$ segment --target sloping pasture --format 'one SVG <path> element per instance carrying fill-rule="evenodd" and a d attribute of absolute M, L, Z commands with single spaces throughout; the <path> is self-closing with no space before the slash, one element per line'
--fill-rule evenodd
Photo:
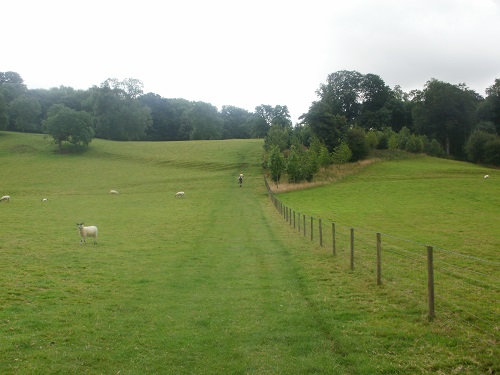
<path fill-rule="evenodd" d="M 386 289 L 373 293 L 375 288 L 362 279 L 349 277 L 324 249 L 292 234 L 269 202 L 260 167 L 263 142 L 251 140 L 150 143 L 124 143 L 94 140 L 86 152 L 58 154 L 43 136 L 0 132 L 1 194 L 10 194 L 11 202 L 0 204 L 1 237 L 0 242 L 0 367 L 5 374 L 69 374 L 74 373 L 167 374 L 240 374 L 313 373 L 336 374 L 489 372 L 499 370 L 498 359 L 491 345 L 469 346 L 460 333 L 423 322 L 420 310 L 409 310 Z M 98 246 L 80 244 L 76 221 L 99 227 Z M 246 176 L 242 188 L 238 187 L 236 178 L 241 171 Z M 187 192 L 184 198 L 173 197 L 180 190 Z M 118 189 L 119 195 L 109 195 L 109 189 Z"/>
<path fill-rule="evenodd" d="M 321 244 L 332 256 L 333 261 L 350 277 L 362 279 L 374 286 L 380 284 L 373 293 L 389 292 L 393 301 L 399 301 L 409 310 L 420 311 L 422 321 L 428 313 L 433 319 L 432 325 L 443 329 L 461 331 L 471 349 L 480 347 L 498 354 L 500 304 L 498 299 L 500 266 L 498 251 L 500 247 L 500 175 L 497 170 L 471 164 L 421 156 L 370 164 L 360 173 L 349 176 L 336 183 L 305 190 L 273 195 L 279 204 L 278 209 L 285 205 L 285 219 L 298 234 Z M 429 304 L 429 246 L 433 252 L 433 303 Z M 377 259 L 377 247 L 381 254 Z"/>

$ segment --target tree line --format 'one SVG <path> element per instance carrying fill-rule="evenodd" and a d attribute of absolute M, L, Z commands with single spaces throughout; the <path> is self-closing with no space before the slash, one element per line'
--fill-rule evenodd
<path fill-rule="evenodd" d="M 310 106 L 308 112 L 300 117 L 301 122 L 294 127 L 271 126 L 265 139 L 267 155 L 266 164 L 274 181 L 278 182 L 282 174 L 286 173 L 289 181 L 310 180 L 321 166 L 365 159 L 373 149 L 396 149 L 492 165 L 500 165 L 500 78 L 486 89 L 487 96 L 483 97 L 463 84 L 456 85 L 434 79 L 429 80 L 422 90 L 416 90 L 406 93 L 398 86 L 391 90 L 380 77 L 373 74 L 364 75 L 356 71 L 341 70 L 327 76 L 326 83 L 321 84 L 316 92 L 318 98 Z"/>
<path fill-rule="evenodd" d="M 154 93 L 144 93 L 142 81 L 130 78 L 121 80 L 111 78 L 86 90 L 78 90 L 63 86 L 46 89 L 28 89 L 20 75 L 15 72 L 0 72 L 0 130 L 48 133 L 60 147 L 65 143 L 77 145 L 88 145 L 94 137 L 128 141 L 140 140 L 163 141 L 244 138 L 265 138 L 265 148 L 268 153 L 276 146 L 286 159 L 305 165 L 317 165 L 312 160 L 328 153 L 330 162 L 355 161 L 366 157 L 371 149 L 395 148 L 487 164 L 500 165 L 500 78 L 486 89 L 486 98 L 462 84 L 456 85 L 434 79 L 429 80 L 422 89 L 405 93 L 398 85 L 391 90 L 379 75 L 343 70 L 328 75 L 326 82 L 319 85 L 317 99 L 301 117 L 299 123 L 292 126 L 287 106 L 258 105 L 253 112 L 230 105 L 224 106 L 219 110 L 209 103 L 178 98 L 164 98 Z M 318 153 L 308 161 L 304 159 L 308 152 Z M 300 172 L 304 178 L 310 178 L 311 173 Z"/>
<path fill-rule="evenodd" d="M 113 140 L 128 141 L 142 140 L 149 141 L 167 141 L 244 138 L 264 138 L 272 122 L 291 127 L 290 115 L 286 106 L 261 105 L 256 107 L 254 113 L 232 105 L 222 107 L 220 111 L 212 104 L 199 101 L 191 101 L 180 98 L 164 98 L 154 93 L 144 94 L 142 81 L 135 79 L 120 80 L 111 78 L 86 90 L 76 90 L 70 87 L 61 86 L 48 89 L 28 89 L 20 75 L 15 72 L 0 72 L 0 130 L 6 130 L 49 134 L 59 146 L 68 143 L 76 145 L 88 145 L 94 137 Z"/>

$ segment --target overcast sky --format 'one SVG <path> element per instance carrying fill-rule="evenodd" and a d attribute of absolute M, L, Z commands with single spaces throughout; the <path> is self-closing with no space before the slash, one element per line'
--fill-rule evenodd
<path fill-rule="evenodd" d="M 331 73 L 341 70 L 355 70 L 363 74 L 377 74 L 392 88 L 399 84 L 405 92 L 422 88 L 431 77 L 454 84 L 462 83 L 484 96 L 484 90 L 500 77 L 500 0 L 309 0 L 305 1 L 275 0 L 143 0 L 139 1 L 119 0 L 18 0 L 2 2 L 0 26 L 2 41 L 0 71 L 13 71 L 19 73 L 29 89 L 68 86 L 78 89 L 87 89 L 110 78 L 136 78 L 144 83 L 144 93 L 153 92 L 165 98 L 180 98 L 211 103 L 220 110 L 223 105 L 232 105 L 252 111 L 260 104 L 288 106 L 293 122 L 317 99 L 315 92 Z"/>

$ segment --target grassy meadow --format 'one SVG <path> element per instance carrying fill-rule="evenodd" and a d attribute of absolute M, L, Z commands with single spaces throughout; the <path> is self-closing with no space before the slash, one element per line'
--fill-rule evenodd
<path fill-rule="evenodd" d="M 466 254 L 498 260 L 498 248 L 500 241 L 500 171 L 467 163 L 422 156 L 414 156 L 407 158 L 373 163 L 362 169 L 362 173 L 347 176 L 336 183 L 279 195 L 280 200 L 298 210 L 342 225 L 362 228 L 462 252 Z M 490 179 L 483 179 L 484 175 L 490 175 Z M 335 166 L 331 171 L 335 174 Z"/>
<path fill-rule="evenodd" d="M 0 367 L 5 374 L 333 374 L 407 374 L 498 373 L 500 369 L 498 342 L 479 337 L 472 330 L 424 320 L 421 308 L 408 303 L 386 286 L 379 288 L 350 272 L 324 249 L 292 231 L 269 201 L 261 170 L 262 140 L 241 140 L 147 143 L 94 140 L 84 153 L 55 154 L 55 146 L 41 135 L 0 132 L 0 195 L 11 195 L 11 202 L 0 202 L 1 237 L 0 242 Z M 421 158 L 406 162 L 380 162 L 334 184 L 278 196 L 305 212 L 357 226 L 436 245 L 498 261 L 498 172 L 458 163 Z M 99 226 L 98 246 L 81 245 L 76 222 Z M 427 194 L 440 189 L 439 179 L 457 181 L 446 201 L 427 202 Z M 236 182 L 240 171 L 246 176 L 241 189 Z M 488 173 L 493 177 L 487 182 L 475 176 Z M 180 189 L 187 193 L 182 199 L 173 197 Z M 373 204 L 367 195 L 383 197 Z M 109 189 L 116 189 L 120 195 L 109 195 Z M 480 297 L 487 304 L 489 295 Z"/>

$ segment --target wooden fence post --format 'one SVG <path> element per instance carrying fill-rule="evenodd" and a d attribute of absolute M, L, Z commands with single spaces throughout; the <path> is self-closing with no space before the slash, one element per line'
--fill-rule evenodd
<path fill-rule="evenodd" d="M 354 270 L 354 228 L 351 228 L 350 231 L 350 264 L 351 270 Z"/>
<path fill-rule="evenodd" d="M 429 321 L 433 320 L 435 316 L 434 301 L 434 287 L 433 252 L 433 246 L 427 246 L 428 274 L 428 317 Z"/>
<path fill-rule="evenodd" d="M 322 220 L 320 219 L 318 219 L 319 233 L 320 246 L 323 246 L 322 231 Z"/>
<path fill-rule="evenodd" d="M 332 222 L 332 246 L 333 256 L 336 256 L 336 238 L 335 227 L 335 223 Z"/>
<path fill-rule="evenodd" d="M 313 240 L 313 218 L 311 215 L 310 222 L 310 238 L 312 242 Z"/>
<path fill-rule="evenodd" d="M 294 209 L 293 211 L 293 227 L 295 230 L 296 226 L 296 213 Z"/>
<path fill-rule="evenodd" d="M 376 235 L 377 251 L 377 285 L 381 285 L 382 284 L 381 273 L 381 267 L 382 263 L 381 256 L 381 233 L 377 233 Z"/>
<path fill-rule="evenodd" d="M 298 230 L 300 233 L 301 229 L 300 225 L 301 221 L 301 215 L 299 211 L 298 213 Z"/>
<path fill-rule="evenodd" d="M 306 235 L 306 216 L 304 213 L 303 218 L 303 231 L 305 237 Z"/>
<path fill-rule="evenodd" d="M 291 227 L 292 225 L 292 210 L 290 207 L 289 216 L 289 221 Z"/>

